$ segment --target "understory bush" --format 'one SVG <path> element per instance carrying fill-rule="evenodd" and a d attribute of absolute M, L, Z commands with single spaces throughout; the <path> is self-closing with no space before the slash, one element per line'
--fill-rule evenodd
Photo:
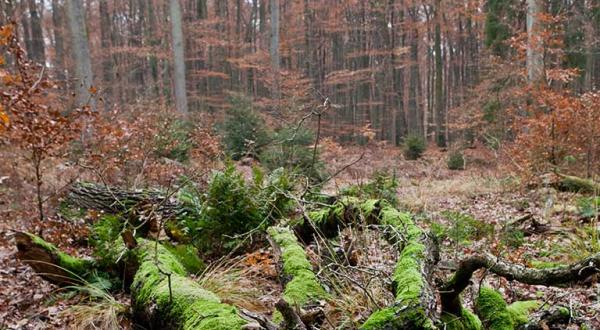
<path fill-rule="evenodd" d="M 294 188 L 295 182 L 295 178 L 291 172 L 283 168 L 279 168 L 272 171 L 266 179 L 263 174 L 258 168 L 254 168 L 254 185 L 255 195 L 263 217 L 272 221 L 283 218 L 293 211 L 295 204 L 291 194 Z"/>
<path fill-rule="evenodd" d="M 408 135 L 404 141 L 404 155 L 407 159 L 411 160 L 415 160 L 420 158 L 424 152 L 426 148 L 426 141 L 421 136 L 417 135 Z"/>
<path fill-rule="evenodd" d="M 342 190 L 341 195 L 359 197 L 365 199 L 383 199 L 388 201 L 393 206 L 397 206 L 398 202 L 397 194 L 398 182 L 395 173 L 391 174 L 391 175 L 384 171 L 376 171 L 373 175 L 369 182 L 365 184 L 353 185 Z"/>
<path fill-rule="evenodd" d="M 247 155 L 257 157 L 269 141 L 269 136 L 265 127 L 264 122 L 257 113 L 253 110 L 251 102 L 249 99 L 243 96 L 235 96 L 230 99 L 231 107 L 227 111 L 227 115 L 225 121 L 217 127 L 222 136 L 222 143 L 225 150 L 232 159 L 237 160 Z"/>
<path fill-rule="evenodd" d="M 317 181 L 323 178 L 324 164 L 319 159 L 319 154 L 318 150 L 315 158 L 315 162 L 313 165 L 314 141 L 314 135 L 311 130 L 300 127 L 285 127 L 275 133 L 273 137 L 271 145 L 262 152 L 260 156 L 261 163 L 271 170 L 282 167 L 296 172 Z"/>
<path fill-rule="evenodd" d="M 213 247 L 227 249 L 232 248 L 238 243 L 233 236 L 247 232 L 259 226 L 263 218 L 251 187 L 244 180 L 241 174 L 237 172 L 232 164 L 228 164 L 224 171 L 215 171 L 210 179 L 207 190 L 202 197 L 202 206 L 199 218 L 194 217 L 185 219 L 186 230 L 196 245 L 205 249 Z M 225 236 L 231 236 L 225 240 Z"/>
<path fill-rule="evenodd" d="M 155 152 L 157 156 L 164 157 L 182 162 L 188 160 L 190 152 L 194 145 L 191 136 L 194 126 L 191 122 L 186 120 L 177 119 L 172 121 L 168 121 L 166 125 L 159 131 L 155 138 Z"/>
<path fill-rule="evenodd" d="M 492 234 L 494 230 L 493 225 L 480 221 L 468 214 L 454 211 L 445 211 L 440 214 L 450 221 L 450 225 L 443 232 L 438 230 L 440 235 L 448 238 L 457 244 L 467 244 L 472 240 L 477 240 L 483 238 Z"/>
<path fill-rule="evenodd" d="M 454 151 L 448 154 L 447 165 L 450 170 L 463 170 L 465 169 L 466 161 L 464 156 L 462 152 L 458 151 Z"/>
<path fill-rule="evenodd" d="M 124 221 L 119 216 L 106 214 L 99 218 L 92 226 L 90 238 L 90 244 L 94 249 L 94 253 L 101 261 L 105 260 L 109 263 L 113 263 L 108 256 L 113 248 L 115 241 L 119 238 L 124 226 L 123 227 Z"/>

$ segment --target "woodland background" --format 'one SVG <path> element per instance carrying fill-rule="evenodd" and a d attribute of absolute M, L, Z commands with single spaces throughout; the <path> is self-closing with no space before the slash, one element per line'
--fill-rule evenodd
<path fill-rule="evenodd" d="M 123 0 L 1 0 L 0 5 L 0 197 L 1 262 L 4 266 L 0 284 L 10 289 L 0 295 L 0 327 L 60 328 L 67 324 L 84 324 L 86 319 L 70 309 L 89 298 L 60 295 L 15 258 L 14 232 L 27 230 L 77 255 L 94 255 L 95 224 L 106 215 L 90 210 L 80 214 L 69 209 L 68 194 L 78 182 L 88 181 L 128 190 L 160 188 L 168 193 L 190 192 L 189 202 L 203 208 L 228 196 L 214 178 L 245 187 L 242 200 L 257 206 L 270 176 L 282 167 L 290 174 L 290 188 L 339 195 L 348 193 L 393 201 L 394 206 L 410 211 L 422 226 L 442 235 L 443 255 L 456 260 L 482 249 L 530 267 L 534 261 L 565 264 L 600 252 L 598 234 L 600 151 L 600 0 Z M 233 303 L 269 314 L 278 296 L 276 276 L 260 276 L 276 272 L 269 248 L 243 249 L 235 266 L 220 264 L 201 281 L 212 281 L 233 269 L 243 272 L 235 281 L 217 284 L 248 290 L 244 276 L 262 284 L 260 290 Z M 599 314 L 597 284 L 573 287 L 571 301 L 562 290 L 517 285 L 497 277 L 493 285 L 512 301 L 538 297 L 552 304 L 575 304 L 572 326 L 593 323 Z M 363 289 L 347 279 L 361 276 L 349 273 L 336 279 L 352 288 L 330 315 L 333 324 L 357 326 L 380 306 L 366 298 L 351 298 Z M 108 300 L 116 310 L 113 325 L 129 326 L 126 308 L 129 296 L 120 292 Z M 391 276 L 395 254 L 384 245 L 382 254 L 364 262 L 383 267 L 381 278 Z M 207 263 L 215 262 L 232 248 L 221 241 L 214 250 L 200 252 Z M 366 249 L 383 244 L 372 234 L 349 233 Z M 588 190 L 560 189 L 563 179 L 575 177 Z M 384 306 L 394 300 L 380 285 L 370 290 Z M 235 227 L 218 234 L 242 235 L 256 219 Z"/>

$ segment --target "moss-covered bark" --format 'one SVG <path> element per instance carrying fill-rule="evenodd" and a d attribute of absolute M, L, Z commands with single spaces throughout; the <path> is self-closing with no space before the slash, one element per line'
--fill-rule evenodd
<path fill-rule="evenodd" d="M 187 277 L 188 273 L 180 258 L 163 245 L 149 240 L 141 239 L 133 250 L 127 250 L 122 238 L 119 238 L 107 253 L 106 260 L 121 261 L 136 266 L 135 273 L 131 287 L 132 305 L 135 317 L 151 329 L 220 330 L 230 330 L 241 329 L 247 322 L 239 316 L 235 307 L 222 303 L 216 295 L 204 289 L 193 280 Z M 91 260 L 73 257 L 61 251 L 55 246 L 32 234 L 17 233 L 18 257 L 30 265 L 39 275 L 52 282 L 61 285 L 80 283 L 95 269 L 97 264 Z"/>
<path fill-rule="evenodd" d="M 144 321 L 154 329 L 187 329 L 191 330 L 226 329 L 240 329 L 247 323 L 239 315 L 235 307 L 222 303 L 218 297 L 209 291 L 202 289 L 199 284 L 187 277 L 186 270 L 177 257 L 161 244 L 146 240 L 141 240 L 135 252 L 140 266 L 136 273 L 131 287 L 132 299 L 132 307 L 137 318 Z"/>
<path fill-rule="evenodd" d="M 394 305 L 375 312 L 369 318 L 360 328 L 364 330 L 379 329 L 434 329 L 433 314 L 435 310 L 435 295 L 432 288 L 428 282 L 433 266 L 436 262 L 435 252 L 431 250 L 432 245 L 428 237 L 419 227 L 414 224 L 410 215 L 397 210 L 385 202 L 380 202 L 378 208 L 374 202 L 368 201 L 359 208 L 364 211 L 379 212 L 380 223 L 391 226 L 403 236 L 404 246 L 401 252 L 394 272 L 393 279 L 396 301 Z"/>
<path fill-rule="evenodd" d="M 37 274 L 50 282 L 59 285 L 64 285 L 81 284 L 96 266 L 94 261 L 90 259 L 80 258 L 73 257 L 61 251 L 54 245 L 33 234 L 20 232 L 16 234 L 16 239 L 18 251 L 17 255 L 19 259 L 31 266 Z"/>
<path fill-rule="evenodd" d="M 328 294 L 320 284 L 314 272 L 304 249 L 299 243 L 293 231 L 288 227 L 275 227 L 269 227 L 267 231 L 273 242 L 280 251 L 281 263 L 280 277 L 284 287 L 283 294 L 283 299 L 292 307 L 301 309 L 306 306 L 328 298 Z M 273 319 L 277 322 L 282 321 L 281 313 L 276 312 Z"/>
<path fill-rule="evenodd" d="M 501 294 L 492 288 L 486 287 L 480 289 L 479 295 L 476 301 L 476 309 L 485 329 L 496 330 L 514 330 L 528 322 L 530 313 L 537 309 L 541 304 L 537 301 L 522 301 L 516 302 L 510 305 L 507 305 Z"/>

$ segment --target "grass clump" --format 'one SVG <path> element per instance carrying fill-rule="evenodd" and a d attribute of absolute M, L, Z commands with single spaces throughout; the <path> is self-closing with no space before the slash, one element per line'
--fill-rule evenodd
<path fill-rule="evenodd" d="M 439 234 L 448 238 L 457 244 L 467 244 L 472 240 L 477 240 L 492 234 L 494 230 L 493 226 L 473 218 L 471 215 L 454 211 L 445 211 L 440 214 L 451 222 L 450 226 L 446 228 L 444 232 Z M 437 228 L 438 232 L 441 228 Z"/>
<path fill-rule="evenodd" d="M 426 149 L 426 142 L 424 138 L 418 135 L 410 135 L 405 138 L 404 143 L 404 155 L 406 159 L 411 160 L 416 160 L 420 158 Z"/>
<path fill-rule="evenodd" d="M 122 303 L 109 293 L 104 285 L 97 285 L 97 283 L 84 282 L 82 285 L 70 286 L 68 288 L 79 292 L 85 295 L 85 300 L 78 304 L 70 307 L 61 313 L 68 316 L 73 320 L 69 324 L 73 329 L 92 330 L 98 329 L 117 330 L 124 328 L 122 326 L 129 312 L 128 306 Z"/>

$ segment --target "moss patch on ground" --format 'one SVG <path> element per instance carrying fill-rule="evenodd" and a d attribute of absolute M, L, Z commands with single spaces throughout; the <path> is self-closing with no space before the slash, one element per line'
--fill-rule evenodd
<path fill-rule="evenodd" d="M 443 328 L 447 330 L 479 330 L 483 329 L 482 323 L 478 317 L 474 313 L 464 308 L 461 311 L 461 316 L 457 317 L 456 315 L 445 313 L 441 316 L 441 321 L 443 324 Z"/>
<path fill-rule="evenodd" d="M 513 303 L 507 307 L 507 309 L 511 316 L 516 327 L 528 323 L 530 313 L 534 311 L 540 307 L 540 302 L 535 300 L 529 300 L 527 301 L 518 301 Z"/>
<path fill-rule="evenodd" d="M 515 326 L 513 319 L 507 308 L 507 304 L 500 293 L 493 289 L 488 287 L 482 287 L 480 290 L 479 295 L 476 301 L 476 308 L 477 314 L 481 320 L 485 329 L 496 330 L 513 330 Z"/>

